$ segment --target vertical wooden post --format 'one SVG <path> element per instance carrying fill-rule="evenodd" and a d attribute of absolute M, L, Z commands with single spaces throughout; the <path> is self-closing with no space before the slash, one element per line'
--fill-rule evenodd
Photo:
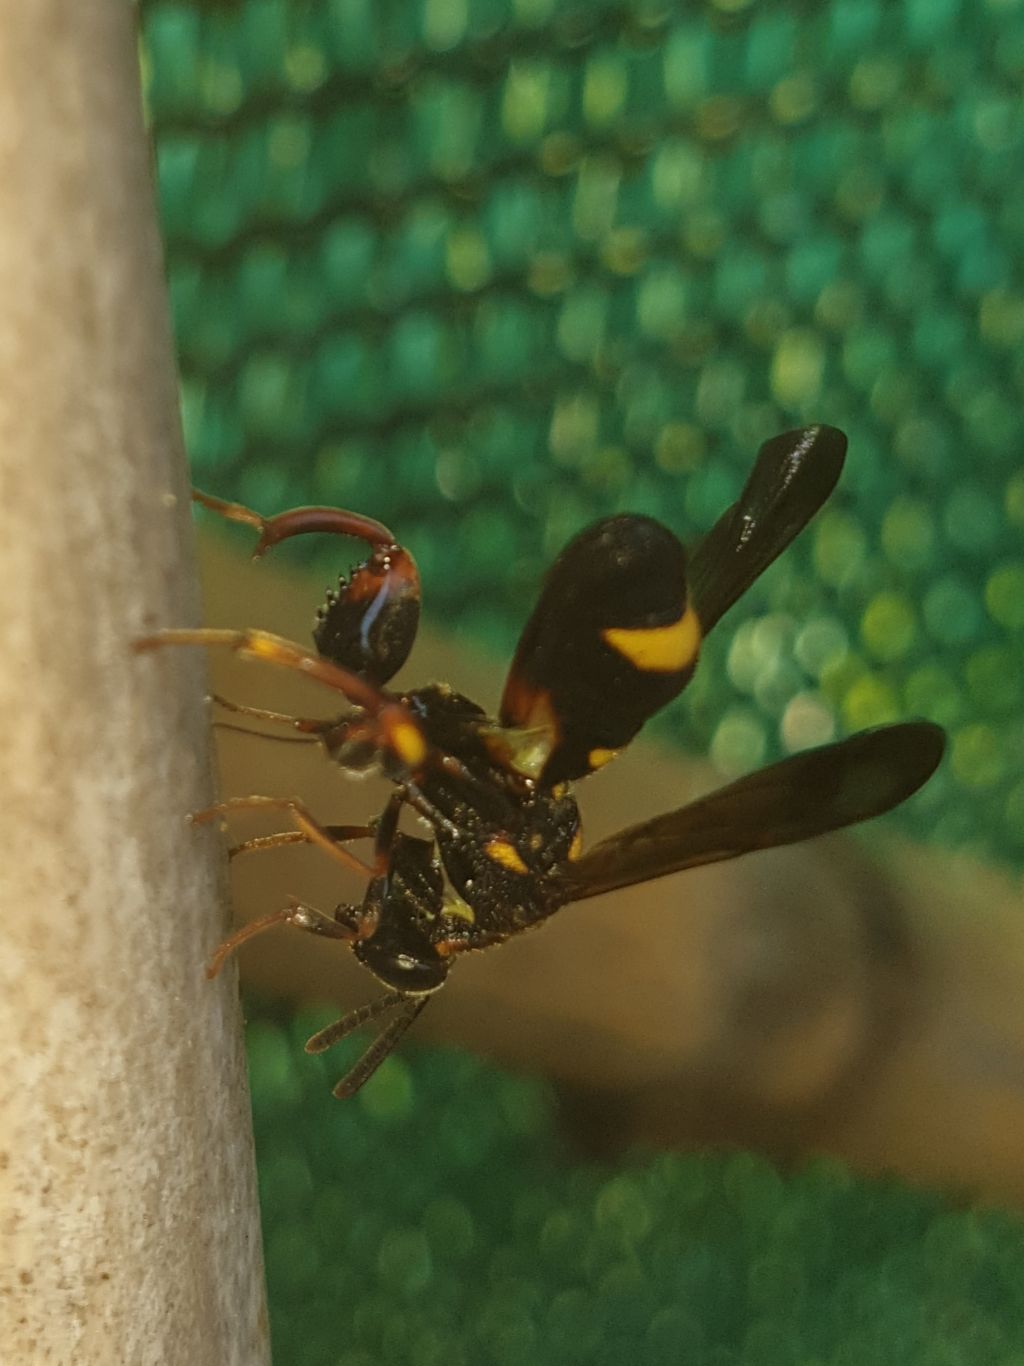
<path fill-rule="evenodd" d="M 196 619 L 186 484 L 148 149 L 141 116 L 133 7 L 121 0 L 0 0 L 0 778 L 4 835 L 0 882 L 0 1339 L 5 1366 L 265 1363 L 268 1350 L 248 1108 L 233 973 L 216 985 L 204 981 L 202 964 L 224 925 L 217 895 L 216 837 L 190 833 L 183 813 L 211 799 L 201 659 L 134 657 L 130 643 L 141 631 Z"/>

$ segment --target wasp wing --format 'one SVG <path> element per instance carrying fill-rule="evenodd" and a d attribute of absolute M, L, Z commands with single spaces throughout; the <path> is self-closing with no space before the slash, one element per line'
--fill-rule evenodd
<path fill-rule="evenodd" d="M 690 600 L 705 636 L 725 612 L 790 543 L 829 497 L 842 470 L 847 443 L 842 431 L 819 424 L 780 435 L 762 444 L 753 470 L 737 502 L 733 504 L 689 554 L 687 577 Z"/>
<path fill-rule="evenodd" d="M 684 807 L 629 828 L 597 844 L 566 870 L 567 901 L 576 901 L 697 866 L 727 860 L 752 851 L 789 844 L 840 829 L 884 813 L 903 802 L 932 775 L 942 756 L 946 737 L 941 727 L 921 721 L 875 728 L 833 744 L 805 751 L 751 774 Z"/>

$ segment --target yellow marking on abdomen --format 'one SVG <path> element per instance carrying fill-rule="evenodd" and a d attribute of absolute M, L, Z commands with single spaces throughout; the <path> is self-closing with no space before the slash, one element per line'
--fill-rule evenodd
<path fill-rule="evenodd" d="M 638 669 L 645 672 L 670 673 L 680 672 L 693 663 L 698 653 L 701 641 L 701 628 L 695 612 L 689 606 L 678 621 L 667 626 L 648 628 L 607 628 L 602 631 L 602 639 Z"/>
<path fill-rule="evenodd" d="M 527 875 L 529 870 L 521 855 L 509 841 L 499 838 L 494 838 L 484 846 L 485 852 L 490 859 L 506 869 L 521 875 Z"/>
<path fill-rule="evenodd" d="M 587 760 L 590 770 L 593 771 L 601 768 L 613 760 L 620 753 L 620 749 L 606 748 L 595 748 L 588 752 Z"/>

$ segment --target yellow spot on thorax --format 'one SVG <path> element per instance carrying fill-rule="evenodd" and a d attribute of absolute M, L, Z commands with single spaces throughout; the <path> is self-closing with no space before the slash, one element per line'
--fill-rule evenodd
<path fill-rule="evenodd" d="M 422 765 L 427 755 L 427 745 L 419 728 L 410 721 L 400 721 L 389 727 L 388 740 L 401 761 L 407 768 L 414 769 Z"/>
<path fill-rule="evenodd" d="M 493 861 L 508 870 L 521 875 L 527 875 L 529 870 L 521 855 L 509 841 L 499 838 L 493 838 L 484 847 L 486 855 Z"/>
<path fill-rule="evenodd" d="M 700 625 L 695 612 L 689 606 L 678 621 L 667 626 L 648 628 L 607 628 L 602 631 L 602 639 L 638 669 L 645 672 L 668 673 L 680 672 L 692 665 L 698 655 L 701 639 Z"/>

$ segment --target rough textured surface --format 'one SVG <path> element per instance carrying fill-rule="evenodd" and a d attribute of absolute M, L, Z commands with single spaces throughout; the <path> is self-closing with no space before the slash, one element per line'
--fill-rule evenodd
<path fill-rule="evenodd" d="M 0 1339 L 5 1366 L 260 1365 L 268 1352 L 253 1169 L 237 1012 L 228 983 L 214 990 L 202 979 L 202 961 L 221 919 L 214 860 L 188 837 L 182 812 L 211 791 L 198 661 L 143 661 L 129 652 L 135 634 L 195 612 L 171 351 L 129 10 L 113 0 L 0 4 L 0 503 L 0 606 L 4 655 L 0 678 L 0 788 L 3 792 L 4 856 L 0 863 Z"/>

